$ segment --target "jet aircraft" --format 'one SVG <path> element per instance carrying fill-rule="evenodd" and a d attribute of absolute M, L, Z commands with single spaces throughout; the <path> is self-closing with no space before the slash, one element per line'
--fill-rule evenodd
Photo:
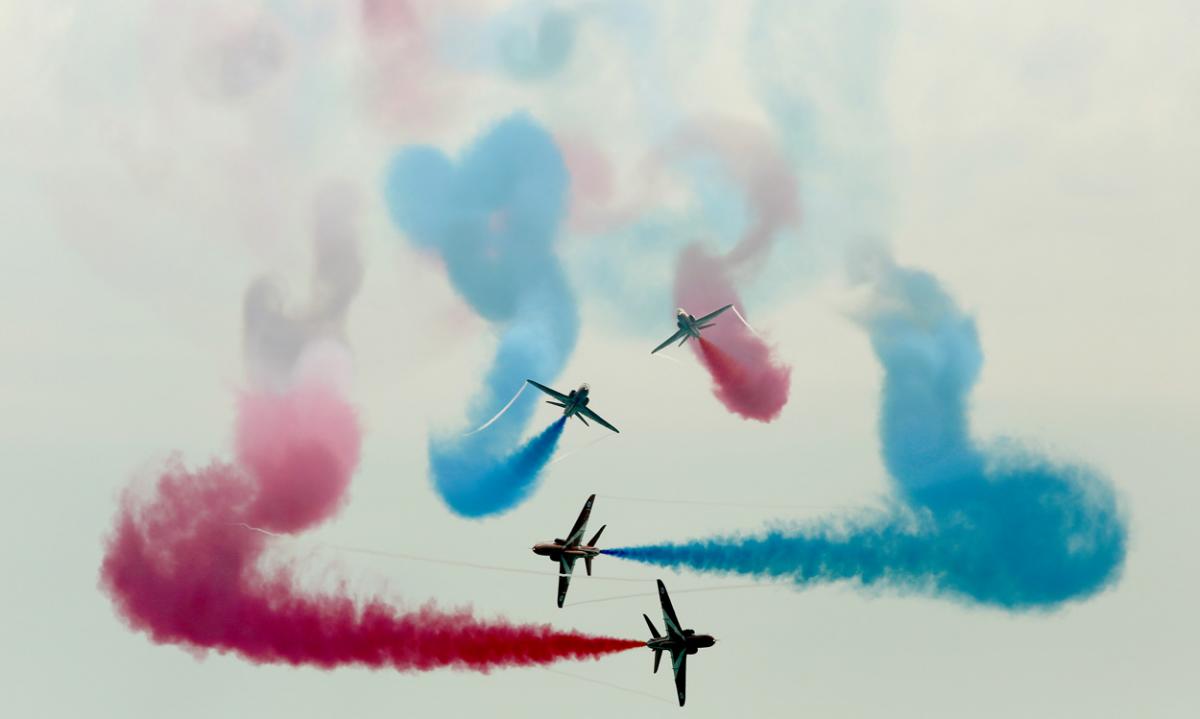
<path fill-rule="evenodd" d="M 541 543 L 534 545 L 532 549 L 535 554 L 548 557 L 558 563 L 559 571 L 557 605 L 562 608 L 568 590 L 572 572 L 576 560 L 582 557 L 585 562 L 587 574 L 591 576 L 592 566 L 592 559 L 601 553 L 596 544 L 606 526 L 602 526 L 586 545 L 582 541 L 595 497 L 594 493 L 587 500 L 566 539 L 556 538 L 553 543 Z"/>
<path fill-rule="evenodd" d="M 663 651 L 670 652 L 679 705 L 683 706 L 685 702 L 686 660 L 687 655 L 696 654 L 699 649 L 713 646 L 716 640 L 711 635 L 695 634 L 694 629 L 682 629 L 663 583 L 659 578 L 657 585 L 665 626 L 666 636 L 660 636 L 653 623 L 647 615 L 643 615 L 653 637 L 646 642 L 646 646 L 654 651 L 654 672 L 657 673 Z"/>
<path fill-rule="evenodd" d="M 530 379 L 525 380 L 557 401 L 547 401 L 548 404 L 563 408 L 563 413 L 565 417 L 575 416 L 588 426 L 587 418 L 614 432 L 620 433 L 618 429 L 587 407 L 589 400 L 589 386 L 585 383 L 568 394 L 564 394 Z"/>
<path fill-rule="evenodd" d="M 716 324 L 711 321 L 732 307 L 732 304 L 728 304 L 700 318 L 696 318 L 681 308 L 677 309 L 676 316 L 677 329 L 674 334 L 654 349 L 651 354 L 658 352 L 677 340 L 680 347 L 691 338 L 700 339 L 701 335 L 700 330 L 709 328 Z"/>

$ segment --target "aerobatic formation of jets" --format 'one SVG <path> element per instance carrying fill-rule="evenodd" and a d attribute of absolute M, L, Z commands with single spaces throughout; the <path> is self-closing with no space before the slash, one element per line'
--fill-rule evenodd
<path fill-rule="evenodd" d="M 649 616 L 642 614 L 652 635 L 645 645 L 654 652 L 653 672 L 658 673 L 663 652 L 669 652 L 679 705 L 684 706 L 687 656 L 714 645 L 716 641 L 711 635 L 697 634 L 691 629 L 682 628 L 663 582 L 659 578 L 657 586 L 666 633 L 660 634 Z M 602 553 L 597 544 L 606 526 L 602 526 L 585 544 L 584 538 L 596 495 L 592 494 L 588 498 L 566 537 L 532 545 L 533 554 L 546 557 L 558 565 L 557 606 L 562 609 L 568 592 L 575 564 L 578 559 L 584 559 L 587 575 L 592 576 L 592 560 Z M 528 378 L 527 383 L 553 398 L 546 403 L 562 408 L 564 418 L 574 416 L 588 426 L 588 419 L 616 433 L 620 431 L 590 408 L 590 388 L 586 383 L 566 394 Z M 690 339 L 701 339 L 701 330 L 712 327 L 716 318 L 734 305 L 728 304 L 698 318 L 681 308 L 676 313 L 676 332 L 654 349 L 652 355 L 676 342 L 681 346 Z"/>

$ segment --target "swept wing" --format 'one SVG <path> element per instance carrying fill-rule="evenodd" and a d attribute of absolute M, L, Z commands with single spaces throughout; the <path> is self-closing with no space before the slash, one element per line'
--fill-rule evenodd
<path fill-rule="evenodd" d="M 571 529 L 564 543 L 565 548 L 579 545 L 582 541 L 595 497 L 593 493 L 586 501 L 575 523 Z"/>
<path fill-rule="evenodd" d="M 734 304 L 728 304 L 706 315 L 695 320 L 695 324 L 703 324 L 714 319 L 721 314 L 731 308 Z"/>
<path fill-rule="evenodd" d="M 576 558 L 572 556 L 562 556 L 559 561 L 560 565 L 560 573 L 558 582 L 557 606 L 562 609 L 565 599 L 569 586 L 574 564 Z"/>
<path fill-rule="evenodd" d="M 683 329 L 679 329 L 672 335 L 653 350 L 652 349 L 651 355 L 665 348 L 677 340 L 686 335 L 686 333 Z"/>
<path fill-rule="evenodd" d="M 680 648 L 671 650 L 672 660 L 672 665 L 679 703 L 680 707 L 684 705 L 685 701 L 686 669 L 686 659 L 687 653 L 685 649 Z"/>
<path fill-rule="evenodd" d="M 568 400 L 568 396 L 561 393 L 551 388 L 530 379 L 526 379 L 527 382 L 548 395 L 549 395 L 561 402 L 565 402 Z"/>
<path fill-rule="evenodd" d="M 577 408 L 577 413 L 582 414 L 608 429 L 619 434 L 619 430 L 614 426 L 609 423 L 593 411 L 585 406 Z"/>

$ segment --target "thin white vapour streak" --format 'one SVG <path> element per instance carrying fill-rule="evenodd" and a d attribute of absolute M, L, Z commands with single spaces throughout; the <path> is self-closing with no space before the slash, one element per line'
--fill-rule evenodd
<path fill-rule="evenodd" d="M 678 504 L 759 509 L 813 509 L 836 510 L 848 510 L 863 505 L 793 504 L 764 504 L 733 502 L 637 497 L 602 494 L 597 494 L 598 498 L 620 501 L 663 504 Z"/>
<path fill-rule="evenodd" d="M 665 359 L 669 360 L 678 364 L 682 364 L 679 360 L 669 355 L 665 354 L 657 354 L 653 356 L 661 357 Z"/>
<path fill-rule="evenodd" d="M 243 522 L 233 522 L 232 525 L 244 527 L 249 530 L 273 537 L 286 537 L 287 535 L 280 534 L 256 527 Z"/>
<path fill-rule="evenodd" d="M 524 390 L 527 385 L 523 383 L 516 393 L 498 413 L 477 429 L 463 435 L 464 437 L 473 435 L 485 429 L 499 419 L 515 402 Z"/>
<path fill-rule="evenodd" d="M 747 321 L 737 308 L 735 304 L 731 309 L 733 310 L 736 315 L 741 321 L 754 335 L 760 339 L 762 338 Z"/>
<path fill-rule="evenodd" d="M 689 593 L 719 591 L 742 589 L 779 587 L 784 585 L 778 582 L 757 582 L 759 583 L 724 586 L 691 588 L 669 590 L 672 595 Z M 658 597 L 657 592 L 643 592 L 631 594 L 568 602 L 563 608 L 573 607 L 586 604 L 590 604 L 644 597 Z"/>
<path fill-rule="evenodd" d="M 540 577 L 555 576 L 571 576 L 576 579 L 585 578 L 589 580 L 621 582 L 649 582 L 652 578 L 628 577 L 607 577 L 583 574 L 564 575 L 557 572 L 548 572 L 530 569 L 478 563 L 366 548 L 317 542 L 317 546 L 340 552 L 361 554 L 467 568 L 512 573 L 535 575 Z M 295 539 L 288 535 L 278 534 L 241 522 L 231 524 L 276 538 Z"/>
<path fill-rule="evenodd" d="M 581 451 L 591 447 L 615 435 L 608 433 L 605 434 L 583 446 L 566 453 L 550 462 L 547 466 L 553 465 L 564 460 L 569 457 Z"/>
<path fill-rule="evenodd" d="M 564 672 L 546 667 L 542 667 L 545 671 L 562 676 L 571 678 L 635 694 L 656 700 L 664 703 L 671 704 L 670 701 L 649 693 L 596 679 Z"/>

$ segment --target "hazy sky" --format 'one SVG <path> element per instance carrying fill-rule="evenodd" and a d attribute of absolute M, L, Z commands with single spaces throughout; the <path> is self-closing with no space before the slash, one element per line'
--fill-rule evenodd
<path fill-rule="evenodd" d="M 302 320 L 299 332 L 345 340 L 354 358 L 346 382 L 364 428 L 362 461 L 341 514 L 315 532 L 277 542 L 271 556 L 296 560 L 306 585 L 391 597 L 403 606 L 472 606 L 477 614 L 638 639 L 657 610 L 651 581 L 662 575 L 684 623 L 721 640 L 688 663 L 690 716 L 1190 716 L 1200 712 L 1197 529 L 1200 422 L 1196 190 L 1200 185 L 1200 58 L 1191 46 L 1199 15 L 1190 3 L 862 3 L 564 3 L 540 41 L 533 33 L 541 4 L 260 2 L 0 2 L 0 329 L 0 467 L 6 482 L 0 651 L 4 716 L 544 716 L 656 716 L 677 713 L 667 671 L 652 676 L 650 651 L 487 674 L 256 666 L 236 657 L 155 644 L 123 624 L 97 579 L 121 489 L 153 478 L 158 462 L 176 450 L 192 465 L 230 456 L 236 393 L 253 373 L 242 344 L 245 291 L 268 276 Z M 688 539 L 873 506 L 890 490 L 877 432 L 882 371 L 854 314 L 863 297 L 841 272 L 848 247 L 886 245 L 899 263 L 932 273 L 976 321 L 985 360 L 970 402 L 971 434 L 985 446 L 1014 441 L 1056 459 L 1087 464 L 1112 481 L 1129 516 L 1129 546 L 1120 581 L 1102 593 L 1054 610 L 1020 613 L 843 584 L 802 589 L 596 559 L 596 578 L 577 577 L 565 609 L 555 610 L 553 566 L 528 548 L 565 533 L 588 493 L 598 493 L 592 526 L 607 523 L 603 546 Z M 568 424 L 557 461 L 528 501 L 496 519 L 466 520 L 448 511 L 428 479 L 428 436 L 461 426 L 499 338 L 455 293 L 439 261 L 417 250 L 391 223 L 382 192 L 387 163 L 404 146 L 433 145 L 453 157 L 489 126 L 522 110 L 560 141 L 577 193 L 556 244 L 580 312 L 579 339 L 555 385 L 591 384 L 595 406 L 623 432 L 591 447 L 601 430 Z M 754 324 L 792 367 L 790 400 L 779 419 L 766 425 L 727 413 L 691 353 L 647 354 L 671 330 L 674 253 L 690 240 L 735 238 L 739 200 L 710 195 L 650 161 L 674 129 L 694 118 L 730 119 L 770 133 L 798 177 L 801 228 L 780 234 L 769 262 L 739 286 Z M 314 232 L 354 233 L 359 253 L 313 280 Z M 463 568 L 334 550 L 335 545 L 544 571 L 546 576 Z M 332 186 L 348 224 L 325 223 Z M 684 498 L 712 505 L 655 504 L 618 498 Z M 528 432 L 554 419 L 544 406 Z"/>

